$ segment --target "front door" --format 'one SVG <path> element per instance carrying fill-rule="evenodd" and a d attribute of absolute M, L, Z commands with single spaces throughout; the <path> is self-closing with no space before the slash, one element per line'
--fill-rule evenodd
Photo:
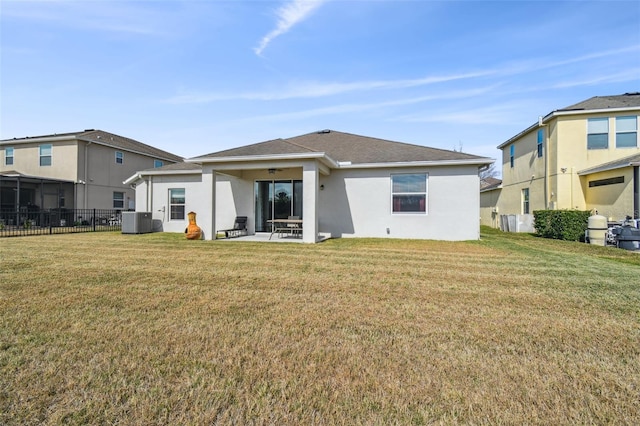
<path fill-rule="evenodd" d="M 277 219 L 285 219 L 291 216 L 298 216 L 302 219 L 302 180 L 271 180 L 269 181 L 255 181 L 255 220 L 256 232 L 272 232 L 273 228 L 273 224 L 267 221 Z"/>

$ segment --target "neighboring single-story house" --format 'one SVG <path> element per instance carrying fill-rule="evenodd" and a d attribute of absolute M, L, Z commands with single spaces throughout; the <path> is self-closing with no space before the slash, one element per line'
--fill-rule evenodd
<path fill-rule="evenodd" d="M 215 239 L 217 230 L 233 228 L 236 216 L 246 216 L 248 233 L 272 232 L 272 220 L 296 216 L 303 219 L 302 240 L 311 244 L 323 238 L 348 237 L 382 237 L 451 240 L 474 240 L 479 238 L 480 170 L 492 163 L 493 159 L 457 152 L 327 130 L 323 130 L 291 138 L 277 139 L 191 158 L 185 162 L 139 172 L 124 182 L 136 188 L 136 210 L 152 212 L 156 228 L 169 232 L 183 232 L 188 223 L 186 213 L 194 210 L 205 239 Z"/>

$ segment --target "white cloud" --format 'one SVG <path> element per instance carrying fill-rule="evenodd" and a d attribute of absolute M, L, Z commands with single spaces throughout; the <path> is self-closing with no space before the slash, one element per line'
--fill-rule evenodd
<path fill-rule="evenodd" d="M 264 101 L 322 97 L 338 95 L 351 92 L 360 91 L 402 89 L 460 80 L 477 78 L 489 75 L 494 71 L 479 71 L 459 74 L 431 76 L 415 79 L 364 81 L 344 83 L 334 82 L 323 83 L 315 82 L 299 82 L 275 91 L 249 92 L 233 94 L 208 93 L 187 93 L 175 96 L 166 100 L 167 103 L 181 104 L 198 103 L 204 103 L 227 100 L 257 100 Z"/>
<path fill-rule="evenodd" d="M 44 22 L 62 27 L 72 28 L 91 31 L 98 31 L 123 34 L 144 35 L 166 35 L 165 25 L 167 20 L 174 17 L 157 10 L 152 3 L 137 2 L 128 2 L 64 0 L 46 0 L 40 1 L 8 2 L 3 11 L 4 17 L 19 20 Z"/>
<path fill-rule="evenodd" d="M 328 106 L 326 107 L 317 108 L 257 116 L 240 119 L 239 121 L 268 121 L 279 120 L 286 121 L 313 117 L 352 113 L 362 112 L 363 111 L 397 107 L 414 104 L 438 100 L 453 99 L 463 99 L 488 93 L 496 87 L 486 87 L 472 90 L 452 91 L 447 91 L 443 93 L 379 102 L 349 103 Z M 403 121 L 412 121 L 408 119 Z"/>
<path fill-rule="evenodd" d="M 592 86 L 600 84 L 611 83 L 631 82 L 636 81 L 640 75 L 640 68 L 632 68 L 634 69 L 625 70 L 618 73 L 601 75 L 583 79 L 558 82 L 550 87 L 554 89 L 563 89 L 582 86 Z"/>
<path fill-rule="evenodd" d="M 260 57 L 264 50 L 275 38 L 288 32 L 292 27 L 305 19 L 316 9 L 323 4 L 325 0 L 294 0 L 277 9 L 276 13 L 278 20 L 276 28 L 263 37 L 258 47 L 254 48 L 255 53 Z"/>

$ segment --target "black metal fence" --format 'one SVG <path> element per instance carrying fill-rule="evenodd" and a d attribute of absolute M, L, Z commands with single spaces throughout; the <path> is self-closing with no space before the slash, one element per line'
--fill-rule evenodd
<path fill-rule="evenodd" d="M 0 237 L 5 237 L 48 234 L 109 231 L 116 231 L 121 230 L 122 210 L 100 209 L 60 209 L 44 210 L 23 209 L 19 211 L 11 210 L 0 210 Z"/>

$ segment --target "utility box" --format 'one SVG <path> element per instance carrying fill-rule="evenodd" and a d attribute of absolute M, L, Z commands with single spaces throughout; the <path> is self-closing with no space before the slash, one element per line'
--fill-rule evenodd
<path fill-rule="evenodd" d="M 122 223 L 121 228 L 123 234 L 134 234 L 151 233 L 153 228 L 152 225 L 152 212 L 122 212 Z"/>

